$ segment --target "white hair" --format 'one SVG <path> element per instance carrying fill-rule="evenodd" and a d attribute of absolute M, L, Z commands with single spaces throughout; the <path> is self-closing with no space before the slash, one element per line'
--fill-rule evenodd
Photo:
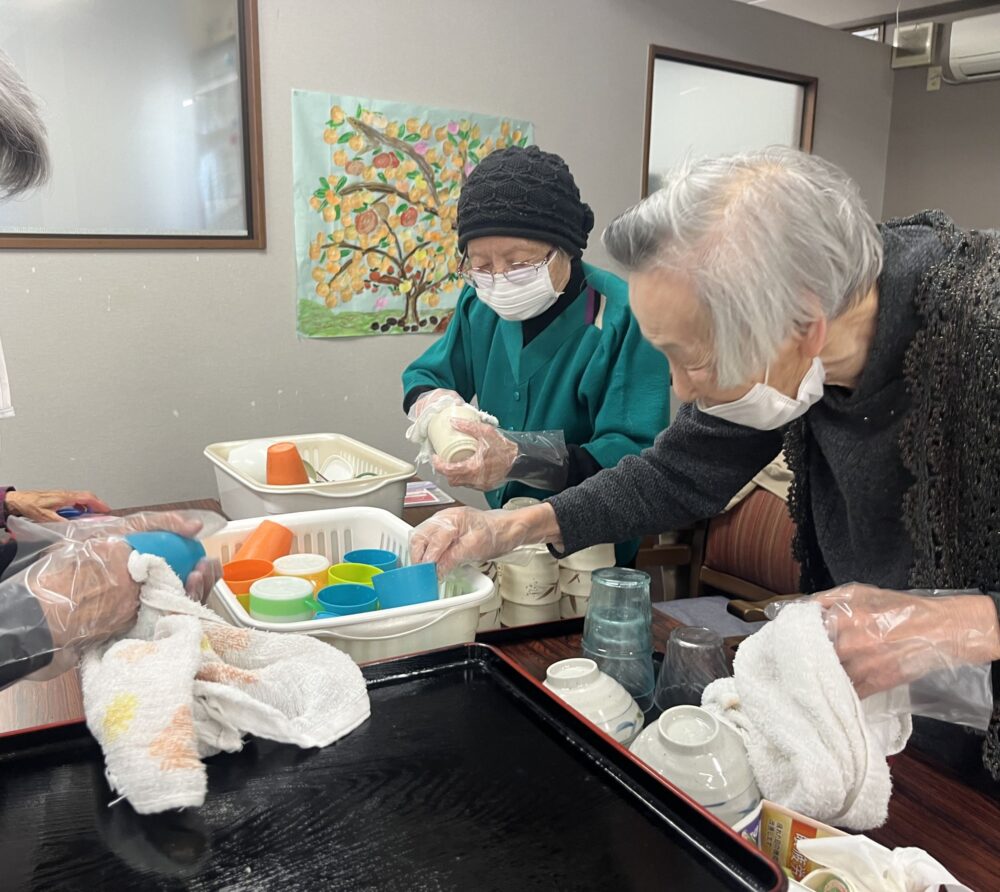
<path fill-rule="evenodd" d="M 720 388 L 743 384 L 770 364 L 784 340 L 821 316 L 833 320 L 866 295 L 875 284 L 882 267 L 882 238 L 854 182 L 838 167 L 818 157 L 788 148 L 775 147 L 713 159 L 686 161 L 664 176 L 663 187 L 615 219 L 603 233 L 603 243 L 612 256 L 631 272 L 663 267 L 687 276 L 708 315 L 712 333 L 715 377 Z"/>
<path fill-rule="evenodd" d="M 8 57 L 0 50 L 0 197 L 12 197 L 44 182 L 49 173 L 49 159 L 46 141 L 46 130 L 38 111 L 36 101 Z"/>

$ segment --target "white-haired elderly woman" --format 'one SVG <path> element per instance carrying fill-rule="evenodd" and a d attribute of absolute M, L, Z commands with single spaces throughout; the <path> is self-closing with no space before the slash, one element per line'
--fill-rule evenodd
<path fill-rule="evenodd" d="M 629 271 L 630 303 L 644 334 L 669 359 L 674 389 L 685 404 L 652 448 L 535 507 L 515 512 L 447 511 L 420 527 L 414 537 L 414 557 L 450 565 L 500 554 L 525 542 L 548 543 L 559 553 L 681 526 L 715 515 L 783 446 L 794 477 L 789 507 L 798 527 L 794 551 L 803 568 L 802 592 L 822 592 L 825 605 L 840 605 L 834 644 L 861 697 L 915 679 L 943 663 L 982 664 L 1000 659 L 997 604 L 982 592 L 1000 592 L 1000 240 L 991 234 L 960 231 L 939 211 L 877 226 L 848 175 L 828 162 L 790 149 L 769 150 L 685 164 L 666 178 L 665 187 L 615 219 L 603 236 L 608 252 Z M 983 751 L 987 767 L 1000 776 L 1000 743 L 995 720 Z M 964 593 L 933 599 L 906 592 L 918 589 L 953 589 Z"/>

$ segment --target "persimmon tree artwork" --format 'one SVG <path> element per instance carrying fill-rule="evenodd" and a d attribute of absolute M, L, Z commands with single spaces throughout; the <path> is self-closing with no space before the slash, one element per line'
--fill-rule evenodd
<path fill-rule="evenodd" d="M 332 337 L 443 331 L 447 325 L 462 287 L 456 229 L 458 198 L 467 177 L 481 160 L 500 147 L 528 145 L 532 138 L 532 125 L 523 121 L 297 90 L 293 95 L 296 245 L 298 266 L 298 330 L 306 337 Z"/>

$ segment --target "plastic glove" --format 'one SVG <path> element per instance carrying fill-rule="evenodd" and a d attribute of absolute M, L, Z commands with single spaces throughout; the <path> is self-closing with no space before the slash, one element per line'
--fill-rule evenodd
<path fill-rule="evenodd" d="M 461 419 L 452 419 L 451 426 L 456 430 L 474 437 L 477 442 L 476 453 L 470 458 L 461 462 L 448 462 L 435 455 L 431 458 L 434 470 L 446 477 L 450 485 L 468 487 L 483 491 L 494 490 L 504 483 L 519 453 L 518 446 L 508 436 L 493 425 Z"/>
<path fill-rule="evenodd" d="M 938 671 L 954 672 L 958 667 L 987 664 L 1000 658 L 1000 626 L 992 598 L 978 594 L 958 593 L 932 597 L 851 583 L 814 596 L 826 610 L 825 623 L 840 660 L 861 698 L 911 682 Z"/>
<path fill-rule="evenodd" d="M 515 480 L 542 490 L 561 491 L 565 486 L 568 473 L 569 457 L 562 431 L 520 432 L 500 430 L 493 425 L 461 419 L 455 419 L 450 423 L 454 429 L 477 439 L 477 452 L 469 459 L 462 462 L 448 463 L 435 456 L 432 461 L 435 470 L 446 477 L 450 485 L 465 486 L 484 491 L 499 488 L 506 480 Z"/>
<path fill-rule="evenodd" d="M 441 405 L 467 405 L 466 401 L 454 390 L 439 388 L 423 393 L 413 404 L 406 415 L 411 421 L 415 421 L 429 407 L 441 401 Z"/>
<path fill-rule="evenodd" d="M 411 563 L 432 562 L 437 564 L 438 574 L 443 577 L 456 567 L 465 563 L 479 564 L 509 553 L 525 545 L 543 544 L 550 539 L 549 529 L 553 524 L 558 531 L 553 510 L 547 504 L 517 511 L 494 510 L 484 511 L 466 507 L 443 510 L 434 515 L 415 529 L 410 540 Z M 546 514 L 552 515 L 550 523 Z M 544 509 L 540 514 L 538 508 Z"/>
<path fill-rule="evenodd" d="M 111 510 L 109 506 L 91 492 L 81 491 L 53 490 L 51 491 L 9 491 L 5 499 L 6 510 L 10 516 L 24 517 L 35 522 L 63 522 L 63 518 L 56 513 L 58 509 L 69 507 L 86 508 L 98 513 L 105 513 Z"/>
<path fill-rule="evenodd" d="M 34 560 L 24 569 L 0 583 L 0 598 L 21 588 L 34 597 L 41 609 L 51 642 L 52 662 L 30 677 L 37 679 L 50 678 L 75 665 L 83 648 L 98 643 L 128 628 L 135 622 L 139 601 L 139 587 L 128 572 L 128 562 L 133 550 L 123 537 L 133 532 L 165 530 L 189 537 L 196 537 L 203 529 L 203 517 L 218 518 L 205 512 L 178 513 L 147 513 L 95 521 L 95 526 L 102 526 L 104 532 L 72 538 L 60 535 L 56 527 L 69 527 L 66 533 L 81 534 L 82 523 L 42 526 L 20 521 L 16 525 L 20 551 L 22 537 L 35 536 L 34 546 L 45 541 L 44 547 L 34 552 Z M 185 586 L 189 595 L 199 601 L 203 601 L 218 578 L 219 567 L 206 559 L 190 575 Z"/>

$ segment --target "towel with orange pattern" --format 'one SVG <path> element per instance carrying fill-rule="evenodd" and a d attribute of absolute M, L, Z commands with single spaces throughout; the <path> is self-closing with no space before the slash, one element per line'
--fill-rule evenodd
<path fill-rule="evenodd" d="M 207 793 L 207 774 L 201 759 L 221 751 L 238 752 L 246 734 L 306 747 L 325 746 L 354 730 L 371 715 L 364 677 L 351 658 L 334 647 L 309 636 L 260 632 L 228 626 L 214 612 L 188 599 L 178 578 L 160 558 L 134 552 L 128 565 L 132 577 L 141 585 L 140 610 L 135 626 L 119 639 L 90 650 L 82 660 L 82 683 L 87 724 L 104 751 L 108 781 L 140 814 L 201 805 Z"/>

